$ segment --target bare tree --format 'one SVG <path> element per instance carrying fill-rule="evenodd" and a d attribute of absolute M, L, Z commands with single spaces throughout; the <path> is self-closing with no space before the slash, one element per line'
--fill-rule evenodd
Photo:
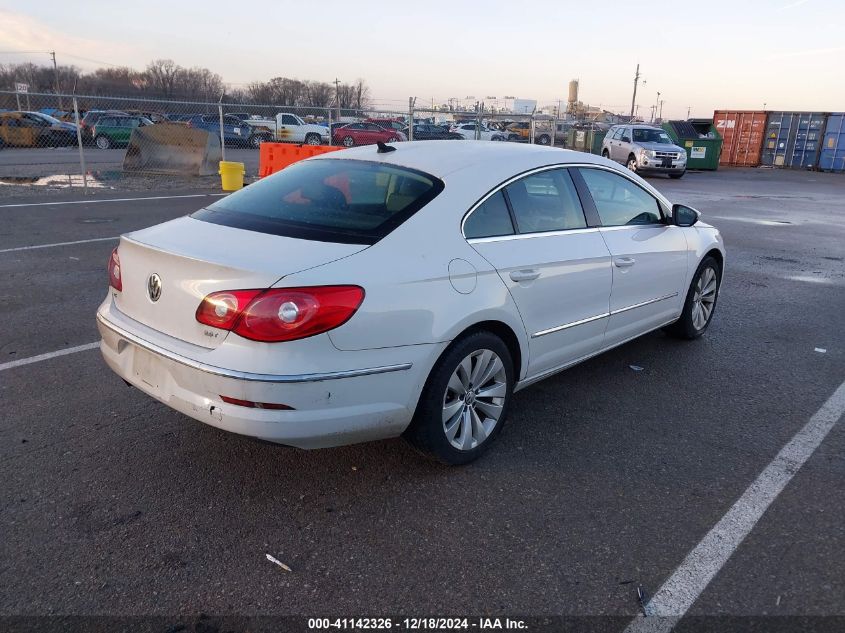
<path fill-rule="evenodd" d="M 149 63 L 144 73 L 148 81 L 151 88 L 157 91 L 164 97 L 172 97 L 179 77 L 183 71 L 182 67 L 178 66 L 173 60 L 167 59 L 159 59 Z"/>

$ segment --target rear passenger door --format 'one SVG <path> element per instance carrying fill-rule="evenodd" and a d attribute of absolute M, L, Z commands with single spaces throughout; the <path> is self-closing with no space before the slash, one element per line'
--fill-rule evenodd
<path fill-rule="evenodd" d="M 588 224 L 572 179 L 567 168 L 546 168 L 521 177 L 494 192 L 467 217 L 464 223 L 464 233 L 472 247 L 494 266 L 511 293 L 522 317 L 529 339 L 528 378 L 536 377 L 596 352 L 602 347 L 608 310 L 612 276 L 610 254 L 598 230 Z"/>
<path fill-rule="evenodd" d="M 580 167 L 575 178 L 581 178 L 589 193 L 587 205 L 594 206 L 601 222 L 600 233 L 612 257 L 612 270 L 613 282 L 610 300 L 610 313 L 605 340 L 606 345 L 614 345 L 666 324 L 678 316 L 685 297 L 685 284 L 688 262 L 688 249 L 684 229 L 668 223 L 658 199 L 634 181 L 612 169 Z"/>

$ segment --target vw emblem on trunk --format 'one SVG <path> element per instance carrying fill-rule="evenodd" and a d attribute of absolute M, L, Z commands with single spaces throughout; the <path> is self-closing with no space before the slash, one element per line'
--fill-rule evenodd
<path fill-rule="evenodd" d="M 148 279 L 147 286 L 148 295 L 151 301 L 154 302 L 158 301 L 161 295 L 162 289 L 162 284 L 161 279 L 157 273 L 152 273 Z"/>

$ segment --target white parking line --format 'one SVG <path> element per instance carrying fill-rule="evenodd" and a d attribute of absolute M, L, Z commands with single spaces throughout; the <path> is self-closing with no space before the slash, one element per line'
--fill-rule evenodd
<path fill-rule="evenodd" d="M 818 447 L 845 411 L 845 381 L 776 456 L 721 519 L 690 553 L 645 606 L 645 616 L 638 616 L 625 628 L 625 633 L 668 633 L 687 612 L 776 498 Z"/>
<path fill-rule="evenodd" d="M 112 236 L 114 237 L 95 238 L 83 240 L 65 242 L 39 245 L 35 245 L 5 249 L 0 249 L 0 253 L 4 253 L 37 249 L 49 248 L 54 247 L 72 245 L 104 241 L 115 240 L 119 239 L 119 236 Z"/>
<path fill-rule="evenodd" d="M 50 206 L 80 204 L 91 204 L 111 202 L 124 202 L 188 198 L 211 197 L 220 197 L 228 195 L 227 193 L 213 193 L 209 194 L 192 194 L 165 196 L 137 197 L 133 198 L 105 199 L 81 200 L 71 201 L 24 203 L 10 204 L 0 205 L 0 208 L 11 208 L 41 206 Z"/>
<path fill-rule="evenodd" d="M 79 352 L 91 350 L 99 347 L 99 342 L 95 342 L 78 346 L 47 353 L 31 357 L 0 364 L 0 371 L 6 370 L 54 358 Z"/>

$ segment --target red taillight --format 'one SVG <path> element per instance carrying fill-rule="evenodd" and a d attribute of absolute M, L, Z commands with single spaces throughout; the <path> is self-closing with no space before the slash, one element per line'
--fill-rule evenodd
<path fill-rule="evenodd" d="M 118 248 L 114 248 L 109 259 L 108 267 L 109 279 L 109 285 L 117 291 L 122 291 L 122 281 L 120 263 L 118 252 Z"/>
<path fill-rule="evenodd" d="M 282 289 L 223 291 L 213 293 L 205 297 L 197 310 L 196 317 L 200 323 L 232 331 L 247 339 L 265 342 L 276 342 L 289 341 L 313 336 L 334 329 L 349 320 L 361 305 L 364 297 L 364 290 L 357 286 L 320 286 Z"/>
<path fill-rule="evenodd" d="M 196 319 L 201 323 L 225 330 L 231 330 L 239 316 L 255 297 L 260 294 L 263 290 L 240 290 L 238 291 L 225 291 L 212 293 L 204 298 L 196 312 Z"/>

